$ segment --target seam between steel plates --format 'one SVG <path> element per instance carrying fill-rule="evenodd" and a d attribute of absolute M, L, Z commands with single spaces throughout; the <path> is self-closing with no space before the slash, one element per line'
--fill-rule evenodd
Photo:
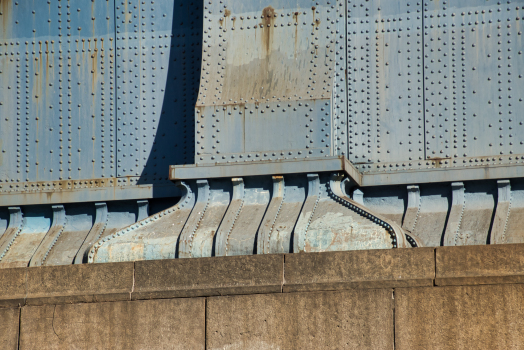
<path fill-rule="evenodd" d="M 421 206 L 421 201 L 419 196 L 419 198 L 417 212 L 414 220 L 411 233 L 413 233 L 415 229 L 418 218 L 420 212 Z"/>
<path fill-rule="evenodd" d="M 384 228 L 389 234 L 392 242 L 393 248 L 397 248 L 398 244 L 397 245 L 398 240 L 396 235 L 396 233 L 390 224 L 377 217 L 373 214 L 369 212 L 354 205 L 343 198 L 336 195 L 331 189 L 329 182 L 326 185 L 329 196 L 334 200 L 338 202 L 361 215 L 369 219 L 378 225 Z"/>
<path fill-rule="evenodd" d="M 61 228 L 59 232 L 53 241 L 44 255 L 44 256 L 41 263 L 43 265 L 49 254 L 55 245 L 58 239 L 63 232 L 65 228 L 66 222 L 66 218 L 64 214 L 64 218 L 62 223 Z"/>
<path fill-rule="evenodd" d="M 14 242 L 21 232 L 23 228 L 22 224 L 20 224 L 20 226 L 17 231 L 16 233 L 11 240 L 0 256 L 0 261 L 4 258 L 7 253 Z"/>
<path fill-rule="evenodd" d="M 198 219 L 197 223 L 196 223 L 192 232 L 190 236 L 189 243 L 189 256 L 192 257 L 192 247 L 194 236 L 199 227 L 207 209 L 209 205 L 210 200 L 210 196 L 209 194 L 205 206 L 201 213 L 200 217 Z"/>
<path fill-rule="evenodd" d="M 465 203 L 465 199 L 464 197 L 464 202 L 461 207 L 461 212 L 459 218 L 458 225 L 457 223 L 457 228 L 454 234 L 454 246 L 457 246 L 457 241 L 463 216 L 464 210 L 466 204 Z"/>
<path fill-rule="evenodd" d="M 306 227 L 304 231 L 304 239 L 303 248 L 305 252 L 306 241 L 307 239 L 307 233 L 311 222 L 315 211 L 318 205 L 320 199 L 321 193 L 320 187 L 319 185 L 319 190 L 318 192 L 316 201 L 313 209 L 308 220 Z"/>
<path fill-rule="evenodd" d="M 241 203 L 238 210 L 228 231 L 226 236 L 225 249 L 225 254 L 227 257 L 228 248 L 228 244 L 230 235 L 232 231 L 238 217 L 244 205 L 244 199 L 241 199 Z"/>
<path fill-rule="evenodd" d="M 112 92 L 112 96 L 114 100 L 114 115 L 116 127 L 113 129 L 115 135 L 113 143 L 109 145 L 115 147 L 114 152 L 114 157 L 112 161 L 112 165 L 114 165 L 114 172 L 112 175 L 117 179 L 119 170 L 118 165 L 118 144 L 119 134 L 118 119 L 119 115 L 118 94 L 119 94 L 118 87 L 119 86 L 118 79 L 118 42 L 117 19 L 117 0 L 113 0 L 113 39 L 114 61 L 113 77 L 114 84 L 114 88 Z M 104 228 L 101 232 L 99 237 L 94 241 L 96 242 L 98 240 L 105 229 L 106 226 L 104 224 Z M 137 5 L 140 6 L 140 3 Z M 139 42 L 140 45 L 140 39 Z"/>
<path fill-rule="evenodd" d="M 182 208 L 189 202 L 193 194 L 189 186 L 186 186 L 188 194 L 182 203 L 178 204 L 174 207 L 169 208 L 161 212 L 140 221 L 120 230 L 116 232 L 110 236 L 98 241 L 90 248 L 88 258 L 88 263 L 93 263 L 94 255 L 90 253 L 101 247 L 106 242 L 122 235 L 128 232 L 132 231 L 156 221 L 162 217 L 173 212 Z"/>
<path fill-rule="evenodd" d="M 270 230 L 268 234 L 267 242 L 268 244 L 267 248 L 269 254 L 269 247 L 271 235 L 274 229 L 275 224 L 279 215 L 283 204 L 285 199 L 285 189 L 284 187 L 284 192 L 279 206 L 276 214 L 272 223 Z"/>
<path fill-rule="evenodd" d="M 504 228 L 503 230 L 501 243 L 506 243 L 506 232 L 509 219 L 511 211 L 511 203 L 512 195 L 510 191 L 510 196 L 509 200 L 508 211 L 506 217 Z"/>
<path fill-rule="evenodd" d="M 425 7 L 426 2 L 422 0 L 421 5 L 422 9 L 421 10 L 421 29 L 422 33 L 421 37 L 422 49 L 422 56 L 421 61 L 422 67 L 422 107 L 423 113 L 422 117 L 423 121 L 423 135 L 424 135 L 423 139 L 424 145 L 423 149 L 424 155 L 423 153 L 424 160 L 427 160 L 426 130 L 426 114 L 425 101 L 426 97 L 425 82 L 425 65 L 424 67 L 425 61 L 424 57 L 425 43 L 425 29 L 424 25 Z"/>

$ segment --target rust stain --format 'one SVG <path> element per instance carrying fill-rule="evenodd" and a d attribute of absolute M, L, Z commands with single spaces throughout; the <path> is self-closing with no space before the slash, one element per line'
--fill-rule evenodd
<path fill-rule="evenodd" d="M 45 76 L 46 83 L 48 81 L 49 81 L 49 46 L 49 41 L 47 40 L 45 41 L 46 51 L 45 49 L 46 59 Z M 47 90 L 47 83 L 46 85 L 46 92 Z M 47 94 L 46 95 L 47 97 Z"/>
<path fill-rule="evenodd" d="M 275 21 L 275 17 L 276 13 L 273 7 L 269 6 L 264 8 L 262 12 L 262 20 L 261 24 L 263 27 L 261 38 L 262 38 L 262 42 L 268 57 L 271 53 L 271 48 L 273 32 L 273 26 Z"/>
<path fill-rule="evenodd" d="M 229 17 L 231 15 L 231 11 L 229 9 L 225 9 L 224 13 L 224 17 Z"/>
<path fill-rule="evenodd" d="M 433 157 L 428 156 L 427 158 L 433 161 L 433 164 L 435 168 L 441 168 L 441 167 L 445 160 L 450 160 L 451 158 Z"/>
<path fill-rule="evenodd" d="M 91 4 L 91 18 L 95 18 L 94 3 L 93 1 Z M 95 21 L 93 20 L 91 20 L 92 24 L 92 35 L 95 36 Z"/>
<path fill-rule="evenodd" d="M 296 60 L 298 53 L 298 18 L 299 12 L 295 12 L 293 15 L 293 18 L 295 22 L 295 36 L 294 40 L 295 44 L 294 49 L 294 57 Z"/>
<path fill-rule="evenodd" d="M 91 55 L 91 68 L 93 76 L 92 77 L 92 93 L 94 94 L 95 93 L 95 89 L 97 78 L 98 55 L 97 40 L 95 37 L 94 42 L 94 46 L 95 46 L 92 54 Z M 89 42 L 89 46 L 90 48 L 90 44 Z M 94 96 L 93 94 L 93 98 L 94 98 Z"/>
<path fill-rule="evenodd" d="M 2 12 L 2 15 L 0 16 L 0 20 L 2 23 L 2 28 L 3 38 L 5 39 L 8 32 L 8 23 L 11 18 L 12 0 L 0 0 L 0 12 Z"/>

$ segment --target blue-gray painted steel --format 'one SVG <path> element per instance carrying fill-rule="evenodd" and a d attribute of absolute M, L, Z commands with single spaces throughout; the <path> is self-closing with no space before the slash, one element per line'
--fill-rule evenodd
<path fill-rule="evenodd" d="M 510 1 L 485 0 L 404 2 L 398 1 L 338 0 L 201 1 L 139 0 L 1 1 L 0 13 L 0 267 L 143 259 L 281 252 L 376 248 L 407 245 L 453 245 L 522 242 L 522 181 L 524 165 L 523 65 L 521 24 L 524 0 Z M 150 210 L 153 216 L 147 218 L 147 200 L 184 194 L 176 207 Z M 169 180 L 189 179 L 181 193 Z M 353 227 L 355 235 L 350 239 L 341 227 Z M 346 180 L 329 172 L 346 172 Z"/>
<path fill-rule="evenodd" d="M 3 205 L 16 205 L 161 197 L 181 194 L 167 180 L 167 166 L 181 164 L 236 162 L 345 155 L 365 177 L 371 175 L 370 185 L 422 182 L 416 171 L 441 168 L 459 170 L 431 181 L 446 181 L 479 178 L 468 174 L 468 168 L 504 166 L 523 162 L 522 118 L 518 111 L 523 104 L 522 51 L 522 0 L 500 5 L 496 0 L 471 0 L 454 3 L 430 0 L 423 2 L 373 2 L 361 0 L 306 2 L 302 0 L 195 2 L 121 0 L 69 1 L 50 0 L 41 2 L 3 1 L 0 18 L 2 29 L 0 39 L 0 192 Z M 115 179 L 126 180 L 121 196 L 80 187 L 82 196 L 60 181 Z M 500 171 L 491 171 L 486 178 L 504 178 Z M 513 171 L 508 177 L 522 177 L 521 171 Z M 36 193 L 53 193 L 50 198 Z"/>
<path fill-rule="evenodd" d="M 34 2 L 20 1 L 2 1 L 0 16 L 0 185 L 1 205 L 75 202 L 176 196 L 181 194 L 167 178 L 169 165 L 191 163 L 194 155 L 193 119 L 201 60 L 202 2 L 154 1 L 75 0 L 66 2 L 51 0 Z M 74 193 L 61 182 L 84 180 L 105 180 L 126 181 L 126 185 L 115 197 L 110 191 L 82 190 L 85 194 Z M 51 193 L 53 198 L 36 194 Z"/>
<path fill-rule="evenodd" d="M 197 257 L 242 255 L 289 252 L 312 252 L 345 250 L 403 248 L 411 246 L 400 225 L 354 201 L 347 196 L 343 176 L 335 173 L 238 177 L 216 180 L 190 180 L 179 185 L 186 187 L 186 194 L 178 204 L 162 212 L 117 231 L 94 244 L 89 251 L 88 262 L 105 262 Z"/>

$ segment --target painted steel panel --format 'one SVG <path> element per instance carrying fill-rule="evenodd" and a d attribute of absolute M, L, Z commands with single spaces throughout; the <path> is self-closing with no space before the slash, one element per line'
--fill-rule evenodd
<path fill-rule="evenodd" d="M 138 183 L 166 182 L 168 165 L 192 163 L 194 145 L 193 130 L 194 110 L 200 66 L 201 48 L 202 8 L 199 2 L 178 2 L 173 0 L 159 1 L 116 1 L 117 62 L 118 126 L 117 150 L 118 154 L 118 176 L 138 176 Z"/>
<path fill-rule="evenodd" d="M 513 158 L 524 152 L 522 136 L 524 118 L 518 111 L 522 106 L 524 82 L 522 75 L 524 60 L 522 53 L 522 33 L 520 29 L 523 2 L 519 1 L 503 4 L 499 1 L 468 0 L 455 3 L 428 1 L 425 5 L 425 25 L 426 89 L 427 93 L 426 104 L 428 133 L 427 158 L 449 158 L 453 166 L 462 166 L 479 161 L 500 164 L 510 163 Z"/>
<path fill-rule="evenodd" d="M 381 163 L 393 163 L 395 167 L 406 167 L 411 162 L 424 159 L 423 106 L 422 23 L 422 7 L 420 2 L 348 0 L 347 5 L 348 100 L 348 125 L 349 141 L 348 158 L 363 172 L 382 169 Z"/>
<path fill-rule="evenodd" d="M 332 110 L 339 108 L 339 100 L 344 98 L 343 84 L 337 92 L 340 96 L 334 108 L 331 100 L 333 89 L 335 61 L 344 54 L 336 50 L 336 29 L 345 24 L 336 21 L 341 12 L 336 7 L 337 2 L 322 1 L 314 3 L 301 0 L 259 2 L 255 1 L 242 2 L 229 0 L 221 3 L 210 1 L 204 14 L 203 51 L 200 89 L 196 109 L 196 144 L 195 163 L 200 164 L 315 157 L 333 154 Z"/>
<path fill-rule="evenodd" d="M 111 2 L 99 0 L 95 2 L 73 1 L 66 4 L 58 1 L 36 2 L 11 2 L 5 5 L 1 16 L 5 30 L 4 37 L 12 37 L 4 43 L 5 51 L 0 61 L 2 85 L 1 124 L 3 132 L 1 151 L 5 159 L 0 164 L 2 181 L 17 182 L 43 181 L 108 177 L 115 176 L 108 161 L 111 139 L 104 141 L 104 134 L 111 131 L 109 122 L 112 112 L 113 94 L 110 86 L 113 78 L 112 65 L 112 44 L 114 28 L 112 16 L 113 6 Z M 12 67 L 11 60 L 16 54 L 16 67 Z"/>

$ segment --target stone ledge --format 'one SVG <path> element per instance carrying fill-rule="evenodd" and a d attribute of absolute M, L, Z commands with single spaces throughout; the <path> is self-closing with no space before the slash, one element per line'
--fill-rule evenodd
<path fill-rule="evenodd" d="M 316 253 L 292 254 L 285 254 L 285 280 L 283 291 L 288 292 L 326 290 L 336 290 L 354 288 L 392 288 L 399 287 L 432 286 L 435 274 L 434 253 L 434 248 L 419 248 L 415 249 L 398 249 Z"/>
<path fill-rule="evenodd" d="M 12 268 L 8 269 L 0 269 L 0 307 L 5 307 L 20 306 L 24 304 L 27 287 L 27 268 Z"/>
<path fill-rule="evenodd" d="M 274 293 L 281 292 L 283 277 L 283 255 L 254 255 L 250 256 L 217 257 L 207 258 L 140 261 L 135 263 L 135 287 L 131 298 L 136 299 L 206 296 L 233 294 Z"/>
<path fill-rule="evenodd" d="M 93 264 L 58 266 L 49 266 L 28 268 L 28 276 L 26 305 L 33 305 L 80 302 L 112 301 L 121 300 L 129 300 L 132 290 L 134 269 L 132 261 L 122 263 Z"/>
<path fill-rule="evenodd" d="M 505 283 L 524 283 L 524 244 L 507 244 L 504 245 L 466 246 L 456 247 L 440 247 L 436 248 L 436 275 L 435 284 L 439 286 L 454 285 L 500 284 Z"/>
<path fill-rule="evenodd" d="M 114 263 L 0 269 L 0 307 L 5 308 L 22 305 L 33 305 L 145 299 L 248 294 L 376 288 L 399 288 L 433 286 L 460 285 L 514 283 L 524 283 L 524 244 L 473 246 L 380 250 L 222 257 L 145 261 Z"/>

